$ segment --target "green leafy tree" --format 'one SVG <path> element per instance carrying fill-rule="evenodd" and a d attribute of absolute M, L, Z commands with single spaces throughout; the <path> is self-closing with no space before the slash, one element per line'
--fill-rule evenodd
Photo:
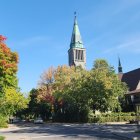
<path fill-rule="evenodd" d="M 114 68 L 108 65 L 107 61 L 100 59 L 99 59 L 94 62 L 93 70 L 92 68 L 91 74 L 89 78 L 89 87 L 91 94 L 93 102 L 94 109 L 99 110 L 102 112 L 109 111 L 121 111 L 121 107 L 120 105 L 119 98 L 122 98 L 126 92 L 127 88 L 125 84 L 120 81 L 117 74 L 115 74 Z"/>
<path fill-rule="evenodd" d="M 88 72 L 84 70 L 79 67 L 70 67 L 62 66 L 58 68 L 55 74 L 56 76 L 54 85 L 58 88 L 57 89 L 54 93 L 56 101 L 55 114 L 64 121 L 72 122 L 75 121 L 83 121 L 85 120 L 85 116 L 87 116 L 89 107 L 88 106 L 88 102 L 89 98 L 87 96 L 86 91 L 84 87 L 86 76 Z M 85 113 L 84 115 L 82 114 Z M 82 117 L 83 115 L 83 119 Z"/>
<path fill-rule="evenodd" d="M 10 88 L 5 90 L 5 95 L 2 99 L 0 103 L 0 111 L 4 113 L 3 114 L 6 116 L 9 116 L 14 114 L 18 111 L 22 109 L 27 108 L 28 100 L 29 99 L 27 99 L 19 92 L 17 92 L 14 88 Z"/>
<path fill-rule="evenodd" d="M 28 102 L 28 107 L 17 112 L 16 115 L 21 118 L 24 119 L 28 120 L 33 119 L 33 118 L 38 116 L 39 114 L 39 105 L 37 100 L 39 100 L 37 98 L 38 94 L 38 90 L 33 88 L 29 93 L 28 98 L 29 104 Z"/>

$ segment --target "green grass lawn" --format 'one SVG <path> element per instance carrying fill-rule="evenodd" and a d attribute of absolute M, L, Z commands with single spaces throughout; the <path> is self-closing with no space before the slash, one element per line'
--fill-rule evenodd
<path fill-rule="evenodd" d="M 0 140 L 4 140 L 5 138 L 6 137 L 0 136 Z"/>

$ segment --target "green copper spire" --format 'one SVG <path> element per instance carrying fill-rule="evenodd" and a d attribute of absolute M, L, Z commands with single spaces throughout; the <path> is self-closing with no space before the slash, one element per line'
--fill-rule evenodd
<path fill-rule="evenodd" d="M 70 48 L 84 48 L 83 45 L 80 33 L 78 25 L 76 16 L 76 12 L 73 14 L 75 14 L 74 23 L 72 35 L 71 39 Z"/>
<path fill-rule="evenodd" d="M 70 45 L 70 49 L 68 50 L 69 62 L 69 66 L 76 66 L 74 67 L 81 66 L 84 70 L 86 67 L 86 50 L 83 46 L 83 44 L 80 33 L 76 17 L 76 13 L 75 11 L 75 15 L 73 29 Z"/>

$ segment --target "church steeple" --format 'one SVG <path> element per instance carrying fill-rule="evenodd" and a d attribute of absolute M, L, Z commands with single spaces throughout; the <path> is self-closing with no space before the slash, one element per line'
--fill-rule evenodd
<path fill-rule="evenodd" d="M 81 36 L 78 25 L 76 14 L 76 11 L 75 13 L 74 22 L 72 35 L 71 39 L 70 48 L 85 48 L 83 47 L 83 43 L 81 37 Z"/>
<path fill-rule="evenodd" d="M 77 19 L 76 13 L 75 11 L 74 22 L 72 34 L 70 45 L 70 49 L 68 50 L 69 60 L 69 66 L 74 66 L 72 65 L 76 66 L 80 66 L 85 69 L 86 61 L 86 51 L 83 45 L 82 38 L 81 40 L 81 35 L 79 29 Z"/>
<path fill-rule="evenodd" d="M 118 59 L 118 73 L 123 73 L 121 63 L 119 56 Z"/>

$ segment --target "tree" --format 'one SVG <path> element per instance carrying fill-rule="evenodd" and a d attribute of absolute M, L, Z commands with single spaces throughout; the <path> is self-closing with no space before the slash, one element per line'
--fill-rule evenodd
<path fill-rule="evenodd" d="M 91 94 L 93 102 L 94 108 L 94 109 L 99 110 L 102 112 L 109 111 L 120 111 L 121 109 L 119 100 L 118 100 L 119 98 L 124 96 L 124 92 L 125 94 L 127 89 L 126 86 L 126 85 L 119 80 L 117 75 L 114 70 L 113 67 L 109 66 L 109 65 L 106 60 L 99 59 L 94 62 L 94 66 L 91 72 L 91 76 L 89 78 L 89 87 Z"/>
<path fill-rule="evenodd" d="M 39 84 L 38 92 L 38 96 L 40 100 L 47 100 L 51 102 L 52 95 L 54 88 L 53 89 L 54 77 L 55 69 L 52 67 L 51 66 L 48 70 L 43 72 L 40 78 L 41 78 Z"/>
<path fill-rule="evenodd" d="M 77 81 L 81 75 L 81 71 L 83 71 L 82 69 L 73 67 L 69 67 L 64 65 L 62 66 L 58 66 L 56 69 L 50 68 L 41 75 L 41 78 L 38 90 L 38 97 L 40 104 L 46 102 L 53 110 L 50 111 L 55 114 L 56 121 L 58 119 L 59 121 L 66 120 L 65 118 L 68 120 L 72 119 L 72 117 L 70 117 L 70 112 L 73 116 L 75 112 L 76 114 L 78 109 L 77 106 L 76 101 L 74 97 L 71 93 L 71 90 L 74 90 L 75 86 L 73 85 L 75 80 L 77 84 L 79 82 Z M 64 116 L 66 116 L 67 113 L 67 117 Z M 68 119 L 69 118 L 71 119 Z"/>
<path fill-rule="evenodd" d="M 41 81 L 38 89 L 37 90 L 38 92 L 37 99 L 39 102 L 39 104 L 43 106 L 44 110 L 44 115 L 50 112 L 53 114 L 53 118 L 55 121 L 76 122 L 76 121 L 83 122 L 87 122 L 88 120 L 88 115 L 91 109 L 92 110 L 98 110 L 102 112 L 111 111 L 120 111 L 121 109 L 120 103 L 119 100 L 123 97 L 125 92 L 126 92 L 126 85 L 123 84 L 118 78 L 117 74 L 115 74 L 114 68 L 110 66 L 109 65 L 106 60 L 100 59 L 99 59 L 94 62 L 93 69 L 89 71 L 87 71 L 79 67 L 70 67 L 63 65 L 64 66 L 59 66 L 55 69 L 50 68 L 41 75 Z"/>
<path fill-rule="evenodd" d="M 56 101 L 55 113 L 56 111 L 55 115 L 60 118 L 61 118 L 61 120 L 70 122 L 77 121 L 85 121 L 85 117 L 87 116 L 88 112 L 88 102 L 89 98 L 87 97 L 88 95 L 86 92 L 84 85 L 86 77 L 86 76 L 88 72 L 84 70 L 79 67 L 75 67 L 59 66 L 55 74 L 57 75 L 55 79 L 55 83 L 54 84 L 56 88 L 57 86 L 57 90 L 55 90 L 54 95 L 57 102 Z M 86 114 L 82 114 L 86 112 Z"/>
<path fill-rule="evenodd" d="M 51 116 L 52 109 L 54 101 L 53 93 L 54 91 L 54 77 L 55 69 L 52 67 L 51 67 L 46 71 L 44 71 L 41 75 L 38 90 L 37 88 L 38 92 L 37 98 L 40 108 L 40 114 L 42 117 L 42 118 L 46 120 L 47 119 Z"/>
<path fill-rule="evenodd" d="M 9 116 L 14 114 L 18 111 L 22 109 L 27 108 L 28 100 L 29 99 L 27 99 L 19 92 L 18 92 L 13 88 L 9 88 L 5 90 L 5 95 L 2 99 L 0 103 L 0 110 L 2 113 L 3 114 L 6 116 Z"/>
<path fill-rule="evenodd" d="M 17 116 L 20 116 L 18 117 L 26 119 L 28 120 L 33 119 L 40 116 L 44 119 L 42 120 L 46 120 L 49 119 L 49 118 L 51 114 L 52 101 L 50 96 L 49 98 L 46 93 L 46 90 L 44 88 L 40 89 L 39 87 L 39 89 L 35 89 L 33 88 L 29 93 L 29 95 L 28 100 L 29 98 L 28 108 L 22 109 L 22 110 L 17 112 Z"/>
<path fill-rule="evenodd" d="M 16 52 L 12 52 L 6 45 L 5 42 L 6 38 L 1 35 L 0 36 L 0 115 L 1 115 L 8 118 L 9 116 L 14 114 L 21 109 L 26 108 L 28 103 L 28 101 L 20 92 L 18 86 L 17 74 L 18 66 L 17 68 L 18 60 L 18 55 Z"/>
<path fill-rule="evenodd" d="M 17 88 L 17 79 L 16 75 L 17 71 L 18 57 L 17 53 L 13 52 L 11 52 L 10 48 L 7 47 L 4 41 L 7 39 L 1 35 L 0 36 L 0 95 L 2 96 L 4 94 L 4 90 L 7 88 L 12 87 Z"/>

